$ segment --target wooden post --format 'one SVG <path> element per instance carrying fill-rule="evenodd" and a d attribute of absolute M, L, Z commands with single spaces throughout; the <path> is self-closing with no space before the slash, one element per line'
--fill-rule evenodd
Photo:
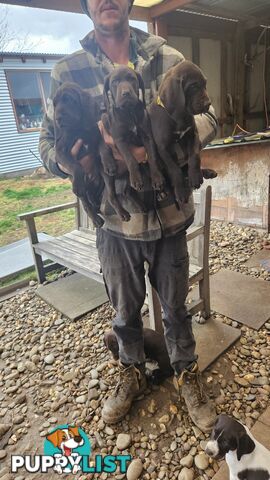
<path fill-rule="evenodd" d="M 34 218 L 32 217 L 27 219 L 26 224 L 29 237 L 31 240 L 30 244 L 31 246 L 32 253 L 34 258 L 35 268 L 38 280 L 39 283 L 43 283 L 46 279 L 43 263 L 41 255 L 37 254 L 34 249 L 33 245 L 38 243 L 38 238 Z"/>
<path fill-rule="evenodd" d="M 206 190 L 205 207 L 204 232 L 203 258 L 203 279 L 199 283 L 199 288 L 200 296 L 204 301 L 204 310 L 200 313 L 204 319 L 208 319 L 211 313 L 210 306 L 210 291 L 209 268 L 209 251 L 210 233 L 211 211 L 211 205 L 212 193 L 211 186 L 208 186 Z"/>
<path fill-rule="evenodd" d="M 244 61 L 245 51 L 245 31 L 242 23 L 238 22 L 236 29 L 235 42 L 235 97 L 236 105 L 234 123 L 238 123 L 241 127 L 245 127 L 244 120 L 244 106 L 245 84 L 245 65 Z"/>
<path fill-rule="evenodd" d="M 79 229 L 81 225 L 81 218 L 80 205 L 78 197 L 77 200 L 77 205 L 75 209 L 75 225 L 77 230 L 79 230 Z"/>
<path fill-rule="evenodd" d="M 154 34 L 160 36 L 166 40 L 168 39 L 168 25 L 166 21 L 162 18 L 158 18 L 154 20 Z"/>
<path fill-rule="evenodd" d="M 270 176 L 269 174 L 268 187 L 268 223 L 267 230 L 269 234 L 270 232 Z"/>

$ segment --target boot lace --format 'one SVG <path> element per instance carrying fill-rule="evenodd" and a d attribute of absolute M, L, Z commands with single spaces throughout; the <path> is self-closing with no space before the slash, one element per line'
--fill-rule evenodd
<path fill-rule="evenodd" d="M 187 370 L 185 373 L 185 377 L 184 383 L 189 386 L 189 396 L 191 400 L 192 398 L 192 403 L 195 407 L 199 407 L 201 403 L 206 403 L 208 399 L 206 393 L 205 394 L 205 389 L 202 378 L 201 372 L 197 372 L 191 373 Z"/>
<path fill-rule="evenodd" d="M 122 368 L 119 369 L 119 379 L 117 384 L 113 392 L 113 395 L 116 396 L 120 394 L 126 395 L 128 393 L 130 388 L 130 384 L 134 381 L 133 378 L 133 368 L 131 365 L 130 367 Z"/>

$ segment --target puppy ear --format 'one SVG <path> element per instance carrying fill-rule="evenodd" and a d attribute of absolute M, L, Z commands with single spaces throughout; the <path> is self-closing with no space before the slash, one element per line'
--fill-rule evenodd
<path fill-rule="evenodd" d="M 241 458 L 244 454 L 248 454 L 250 453 L 254 450 L 255 446 L 255 444 L 253 440 L 251 439 L 247 433 L 245 433 L 245 434 L 237 438 L 237 458 L 239 462 Z"/>
<path fill-rule="evenodd" d="M 184 81 L 183 77 L 179 77 L 181 78 L 176 78 L 176 81 L 177 85 L 175 86 L 177 94 L 177 99 L 179 107 L 182 110 L 186 109 L 185 108 L 186 101 L 184 88 L 183 79 Z"/>
<path fill-rule="evenodd" d="M 145 95 L 145 88 L 144 83 L 142 77 L 139 73 L 135 72 L 136 73 L 139 84 L 139 88 L 142 98 L 139 99 L 143 102 L 144 107 L 146 106 Z"/>
<path fill-rule="evenodd" d="M 110 75 L 109 75 L 105 78 L 103 94 L 104 104 L 107 111 L 108 113 L 111 108 L 111 101 L 110 84 Z"/>
<path fill-rule="evenodd" d="M 75 435 L 73 436 L 80 436 L 80 434 L 78 428 L 80 427 L 74 426 L 69 426 L 68 429 L 70 431 Z"/>
<path fill-rule="evenodd" d="M 59 434 L 59 430 L 57 430 L 52 433 L 46 436 L 47 440 L 48 440 L 55 446 L 53 447 L 58 447 Z"/>

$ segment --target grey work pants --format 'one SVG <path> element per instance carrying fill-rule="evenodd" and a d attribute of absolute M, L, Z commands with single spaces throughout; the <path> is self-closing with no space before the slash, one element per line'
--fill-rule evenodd
<path fill-rule="evenodd" d="M 189 264 L 186 236 L 186 232 L 173 236 L 153 241 L 145 241 L 131 240 L 114 236 L 100 228 L 97 232 L 97 247 L 105 284 L 109 298 L 116 312 L 116 316 L 113 322 L 113 329 L 118 339 L 120 361 L 125 364 L 139 364 L 145 361 L 143 338 L 143 326 L 140 312 L 144 302 L 146 292 L 144 262 L 148 262 L 150 282 L 157 292 L 164 312 L 163 322 L 165 339 L 171 364 L 176 373 L 179 373 L 197 359 L 195 352 L 195 342 L 192 330 L 191 317 L 187 312 L 185 302 L 188 292 Z"/>

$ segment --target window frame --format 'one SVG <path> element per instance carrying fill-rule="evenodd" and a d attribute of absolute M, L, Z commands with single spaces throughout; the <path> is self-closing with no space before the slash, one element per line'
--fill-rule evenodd
<path fill-rule="evenodd" d="M 38 69 L 19 69 L 13 68 L 11 69 L 5 69 L 5 75 L 11 102 L 15 120 L 16 121 L 17 131 L 19 134 L 23 133 L 37 132 L 41 130 L 41 127 L 38 127 L 22 129 L 19 127 L 19 123 L 15 104 L 12 92 L 12 88 L 9 77 L 8 78 L 8 73 L 19 73 L 28 72 L 35 73 L 37 77 L 37 82 L 40 95 L 41 103 L 45 112 L 47 112 L 47 105 L 45 93 L 40 73 L 47 73 L 51 74 L 51 70 L 45 69 L 44 70 Z"/>

